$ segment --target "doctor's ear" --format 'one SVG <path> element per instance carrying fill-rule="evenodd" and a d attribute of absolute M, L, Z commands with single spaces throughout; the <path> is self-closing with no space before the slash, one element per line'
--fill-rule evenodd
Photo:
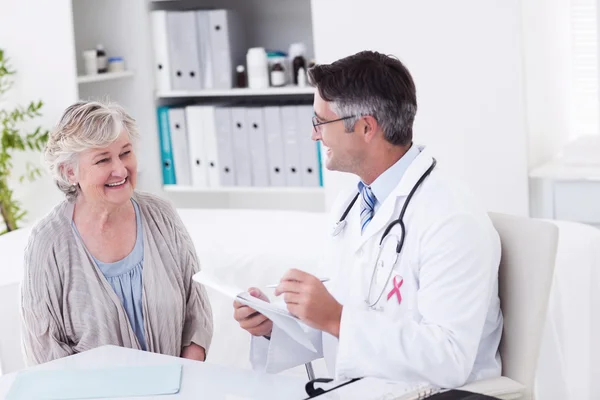
<path fill-rule="evenodd" d="M 365 142 L 369 142 L 372 140 L 379 128 L 379 126 L 376 119 L 372 116 L 367 115 L 362 117 L 357 123 L 359 126 L 359 132 L 363 135 Z"/>

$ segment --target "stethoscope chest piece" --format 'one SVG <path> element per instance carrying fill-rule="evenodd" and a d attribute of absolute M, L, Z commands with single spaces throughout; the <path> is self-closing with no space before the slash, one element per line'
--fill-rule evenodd
<path fill-rule="evenodd" d="M 347 220 L 337 221 L 333 228 L 332 232 L 332 236 L 336 236 L 340 234 L 344 229 L 346 225 L 346 221 Z"/>

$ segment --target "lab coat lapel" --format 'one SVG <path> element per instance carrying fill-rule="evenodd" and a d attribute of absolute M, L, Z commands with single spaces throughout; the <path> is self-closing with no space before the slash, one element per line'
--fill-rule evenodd
<path fill-rule="evenodd" d="M 346 218 L 347 225 L 343 231 L 340 234 L 344 239 L 345 246 L 350 246 L 351 249 L 355 249 L 361 239 L 360 230 L 359 228 L 360 224 L 356 222 L 356 218 L 359 218 L 360 210 L 360 196 L 353 205 Z M 349 191 L 346 199 L 341 207 L 339 207 L 336 214 L 340 217 L 352 201 L 357 194 L 357 190 Z"/>
<path fill-rule="evenodd" d="M 432 157 L 426 151 L 422 151 L 409 166 L 397 186 L 378 209 L 370 223 L 368 224 L 364 233 L 356 242 L 352 250 L 354 252 L 361 248 L 363 245 L 375 235 L 380 233 L 393 219 L 397 218 L 403 203 L 399 201 L 407 196 L 420 178 L 431 165 L 432 161 Z"/>

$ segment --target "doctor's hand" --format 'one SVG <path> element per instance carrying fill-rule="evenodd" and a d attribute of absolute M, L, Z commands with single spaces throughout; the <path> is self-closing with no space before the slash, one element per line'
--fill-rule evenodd
<path fill-rule="evenodd" d="M 254 336 L 265 336 L 270 337 L 272 331 L 273 325 L 272 321 L 252 308 L 241 303 L 236 300 L 234 303 L 234 319 L 239 323 L 240 327 L 247 331 Z M 269 302 L 269 298 L 258 289 L 254 288 L 250 288 L 248 291 L 250 295 Z"/>
<path fill-rule="evenodd" d="M 339 337 L 339 333 L 342 311 L 342 305 L 338 303 L 319 279 L 312 275 L 296 269 L 292 269 L 283 276 L 280 283 L 274 292 L 276 296 L 283 295 L 289 312 L 297 317 L 302 321 L 313 328 L 327 332 L 336 337 Z"/>

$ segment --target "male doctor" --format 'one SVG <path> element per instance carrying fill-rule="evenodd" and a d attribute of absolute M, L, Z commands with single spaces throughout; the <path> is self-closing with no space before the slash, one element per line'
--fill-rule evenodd
<path fill-rule="evenodd" d="M 498 350 L 503 322 L 498 294 L 499 238 L 486 212 L 443 173 L 443 166 L 434 166 L 434 159 L 428 150 L 414 144 L 412 128 L 417 108 L 415 86 L 408 70 L 397 59 L 374 52 L 364 51 L 327 65 L 317 65 L 309 71 L 309 79 L 317 89 L 314 99 L 313 140 L 320 140 L 326 149 L 326 168 L 351 173 L 359 178 L 357 185 L 350 188 L 332 209 L 331 226 L 337 226 L 326 248 L 327 255 L 322 275 L 332 279 L 324 285 L 316 276 L 297 270 L 290 270 L 282 278 L 274 294 L 283 296 L 289 311 L 311 328 L 307 335 L 316 351 L 299 344 L 265 317 L 249 307 L 234 302 L 234 317 L 252 336 L 251 361 L 255 369 L 275 373 L 324 356 L 330 374 L 337 379 L 371 376 L 414 384 L 427 384 L 447 388 L 459 387 L 469 382 L 500 376 L 501 362 Z M 380 259 L 376 262 L 380 242 L 389 224 L 398 219 L 409 196 L 402 223 L 395 223 L 387 233 Z M 250 288 L 251 295 L 267 299 L 258 289 Z M 397 248 L 401 253 L 395 262 Z"/>

